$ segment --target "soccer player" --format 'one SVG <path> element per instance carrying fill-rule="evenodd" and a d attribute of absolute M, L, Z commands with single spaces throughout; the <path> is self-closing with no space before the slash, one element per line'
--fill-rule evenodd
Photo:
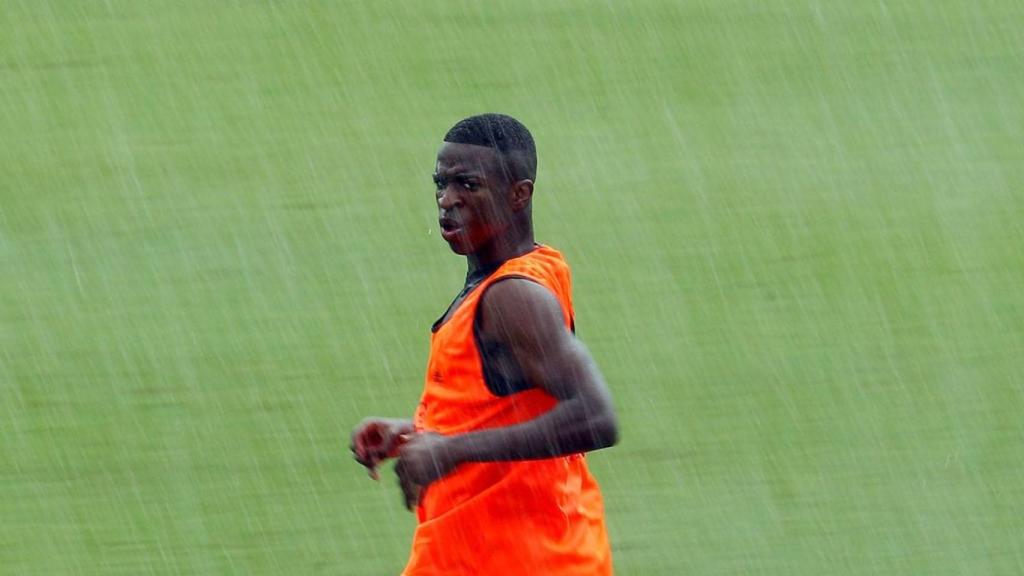
<path fill-rule="evenodd" d="M 378 463 L 391 456 L 398 457 L 395 468 L 407 507 L 416 509 L 419 522 L 404 575 L 605 575 L 613 573 L 600 490 L 587 468 L 584 453 L 617 443 L 617 420 L 606 383 L 586 348 L 575 337 L 569 266 L 557 250 L 535 242 L 530 211 L 536 175 L 536 153 L 533 138 L 524 125 L 507 115 L 485 114 L 460 120 L 444 137 L 433 174 L 442 237 L 455 253 L 466 256 L 468 269 L 465 286 L 433 327 L 424 391 L 413 420 L 368 418 L 353 429 L 351 450 L 376 479 Z"/>

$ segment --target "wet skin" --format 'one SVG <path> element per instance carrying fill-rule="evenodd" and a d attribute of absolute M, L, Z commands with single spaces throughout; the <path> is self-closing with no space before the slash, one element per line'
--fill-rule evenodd
<path fill-rule="evenodd" d="M 533 181 L 526 179 L 512 182 L 505 173 L 497 153 L 492 148 L 466 144 L 444 143 L 438 153 L 433 177 L 442 236 L 454 252 L 467 257 L 470 273 L 478 268 L 503 261 L 528 252 L 534 245 L 529 209 L 533 191 Z"/>
<path fill-rule="evenodd" d="M 480 303 L 479 334 L 483 341 L 499 343 L 519 366 L 530 385 L 543 390 L 559 401 L 552 410 L 534 419 L 516 425 L 447 436 L 431 432 L 414 433 L 412 420 L 369 418 L 353 429 L 351 448 L 355 456 L 375 476 L 378 462 L 397 454 L 396 470 L 406 506 L 411 509 L 423 488 L 454 470 L 460 463 L 537 459 L 587 452 L 616 444 L 618 436 L 617 419 L 606 383 L 588 351 L 566 327 L 559 302 L 549 290 L 529 280 L 511 279 L 494 284 Z M 466 256 L 469 273 L 529 252 L 535 247 L 530 212 L 533 180 L 511 181 L 504 173 L 499 155 L 488 147 L 444 142 L 439 152 L 433 176 L 442 235 L 454 252 Z"/>

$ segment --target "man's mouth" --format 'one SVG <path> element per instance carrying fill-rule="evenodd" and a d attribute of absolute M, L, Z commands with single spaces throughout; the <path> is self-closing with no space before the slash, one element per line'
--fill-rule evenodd
<path fill-rule="evenodd" d="M 439 222 L 442 237 L 446 240 L 450 241 L 456 237 L 462 229 L 462 225 L 458 222 L 449 218 L 441 218 Z"/>

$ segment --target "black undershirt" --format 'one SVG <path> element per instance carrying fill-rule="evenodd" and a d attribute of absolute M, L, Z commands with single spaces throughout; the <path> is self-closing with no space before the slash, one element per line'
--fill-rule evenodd
<path fill-rule="evenodd" d="M 432 326 L 431 331 L 436 332 L 454 313 L 455 309 L 468 294 L 482 282 L 504 264 L 504 261 L 482 268 L 481 268 L 467 274 L 464 287 L 451 302 L 442 316 L 435 321 Z"/>

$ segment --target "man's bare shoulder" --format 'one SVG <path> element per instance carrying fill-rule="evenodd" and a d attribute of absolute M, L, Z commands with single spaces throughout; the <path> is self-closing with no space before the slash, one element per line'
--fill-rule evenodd
<path fill-rule="evenodd" d="M 526 278 L 510 277 L 498 281 L 488 287 L 481 300 L 480 322 L 478 328 L 481 334 L 490 340 L 505 341 L 526 337 L 546 339 L 567 331 L 562 318 L 562 309 L 554 293 L 539 283 Z"/>

